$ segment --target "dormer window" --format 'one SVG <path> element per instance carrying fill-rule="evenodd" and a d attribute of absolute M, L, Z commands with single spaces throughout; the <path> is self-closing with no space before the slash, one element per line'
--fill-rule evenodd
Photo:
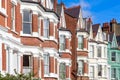
<path fill-rule="evenodd" d="M 32 14 L 30 10 L 23 10 L 23 33 L 26 34 L 31 34 L 32 32 Z"/>

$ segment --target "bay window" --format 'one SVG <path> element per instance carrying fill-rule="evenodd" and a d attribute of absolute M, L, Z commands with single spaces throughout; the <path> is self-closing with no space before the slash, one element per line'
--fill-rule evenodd
<path fill-rule="evenodd" d="M 26 34 L 31 34 L 32 32 L 32 14 L 30 10 L 23 10 L 23 33 Z"/>
<path fill-rule="evenodd" d="M 11 13 L 11 24 L 12 30 L 16 31 L 15 30 L 15 6 L 16 5 L 12 4 Z"/>
<path fill-rule="evenodd" d="M 83 65 L 83 61 L 78 61 L 78 75 L 83 75 L 83 71 L 84 67 Z"/>
<path fill-rule="evenodd" d="M 66 76 L 66 67 L 65 63 L 60 63 L 59 68 L 59 76 L 60 80 L 65 80 Z"/>
<path fill-rule="evenodd" d="M 60 50 L 65 50 L 65 35 L 60 35 Z"/>
<path fill-rule="evenodd" d="M 44 54 L 44 74 L 47 74 L 48 76 L 49 72 L 49 54 Z"/>
<path fill-rule="evenodd" d="M 111 55 L 111 61 L 116 61 L 116 52 L 112 52 Z"/>
<path fill-rule="evenodd" d="M 79 35 L 78 38 L 78 49 L 83 49 L 83 36 Z"/>
<path fill-rule="evenodd" d="M 49 19 L 44 19 L 44 37 L 47 38 L 49 37 Z"/>

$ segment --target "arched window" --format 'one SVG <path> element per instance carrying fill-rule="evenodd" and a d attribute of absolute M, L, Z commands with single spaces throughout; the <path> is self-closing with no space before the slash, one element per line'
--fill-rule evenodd
<path fill-rule="evenodd" d="M 64 79 L 65 80 L 66 76 L 66 67 L 65 63 L 60 63 L 59 68 L 59 78 L 62 80 Z"/>

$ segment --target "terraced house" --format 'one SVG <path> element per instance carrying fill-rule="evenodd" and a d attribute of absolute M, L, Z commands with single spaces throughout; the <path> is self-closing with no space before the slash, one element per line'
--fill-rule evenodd
<path fill-rule="evenodd" d="M 100 26 L 100 24 L 92 24 L 92 22 L 90 18 L 88 21 L 89 23 L 88 22 L 89 35 L 90 33 L 89 38 L 89 42 L 88 46 L 89 45 L 88 49 L 89 49 L 88 57 L 89 69 L 89 76 L 90 80 L 110 80 L 110 77 L 108 73 L 109 73 L 109 69 L 110 67 L 107 63 L 108 59 L 107 58 L 107 41 L 106 34 L 102 32 L 102 30 Z"/>
<path fill-rule="evenodd" d="M 48 80 L 108 80 L 112 79 L 113 80 L 120 79 L 119 56 L 119 40 L 120 42 L 119 30 L 114 34 L 109 33 L 109 31 L 114 32 L 115 27 L 109 27 L 108 24 L 103 24 L 108 27 L 101 28 L 100 24 L 92 24 L 92 20 L 89 18 L 83 18 L 81 6 L 79 5 L 67 8 L 63 3 L 58 4 L 57 0 L 0 0 L 0 72 L 3 74 L 7 73 L 15 75 L 14 69 L 19 73 L 28 74 L 26 73 L 32 72 L 35 74 L 34 77 L 35 79 Z M 116 21 L 113 18 L 110 25 L 113 26 L 117 25 Z M 117 32 L 117 38 L 115 36 Z"/>
<path fill-rule="evenodd" d="M 39 78 L 43 80 L 88 80 L 88 65 L 87 61 L 88 51 L 88 34 L 85 29 L 85 24 L 83 24 L 84 20 L 83 22 L 82 14 L 80 6 L 70 7 L 72 8 L 66 8 L 64 4 L 57 4 L 57 0 L 0 0 L 0 54 L 0 70 L 2 74 L 8 73 L 13 75 L 15 74 L 14 70 L 15 70 L 19 73 L 22 73 L 27 74 L 28 72 L 32 72 L 35 74 L 34 78 Z"/>

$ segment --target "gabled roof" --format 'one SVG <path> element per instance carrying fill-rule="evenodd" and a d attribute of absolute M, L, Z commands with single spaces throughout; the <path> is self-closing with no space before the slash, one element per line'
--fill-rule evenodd
<path fill-rule="evenodd" d="M 67 9 L 65 9 L 65 13 L 75 18 L 79 18 L 80 10 L 80 4 L 79 6 L 75 6 Z"/>
<path fill-rule="evenodd" d="M 94 24 L 93 26 L 92 24 L 93 35 L 94 39 L 96 37 L 100 24 Z"/>

